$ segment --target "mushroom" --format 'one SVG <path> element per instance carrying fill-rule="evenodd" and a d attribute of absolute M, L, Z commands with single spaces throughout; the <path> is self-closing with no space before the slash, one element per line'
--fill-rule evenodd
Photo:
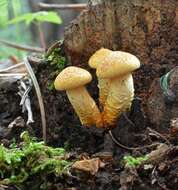
<path fill-rule="evenodd" d="M 102 48 L 98 50 L 90 57 L 90 58 L 88 63 L 91 68 L 96 69 L 97 69 L 98 65 L 102 63 L 107 55 L 109 55 L 112 51 L 108 49 Z M 107 97 L 110 85 L 110 79 L 104 79 L 98 78 L 99 97 L 99 101 L 102 108 L 103 108 L 104 105 Z"/>
<path fill-rule="evenodd" d="M 100 112 L 95 102 L 89 94 L 87 90 L 84 85 L 88 83 L 92 80 L 92 78 L 91 74 L 87 71 L 83 69 L 78 67 L 71 66 L 66 68 L 59 74 L 55 80 L 54 85 L 57 91 L 58 90 L 66 90 L 67 95 L 74 109 L 79 117 L 80 120 L 82 124 L 88 126 L 95 125 L 98 127 L 102 127 L 101 113 Z"/>
<path fill-rule="evenodd" d="M 97 67 L 97 75 L 99 78 L 108 79 L 110 80 L 110 88 L 108 96 L 104 106 L 104 109 L 102 114 L 104 125 L 109 126 L 110 126 L 114 125 L 118 117 L 121 113 L 126 111 L 130 108 L 134 95 L 134 89 L 133 80 L 131 72 L 135 70 L 140 67 L 140 62 L 137 57 L 129 53 L 118 51 L 116 51 L 109 54 L 109 55 L 105 57 L 104 62 Z"/>

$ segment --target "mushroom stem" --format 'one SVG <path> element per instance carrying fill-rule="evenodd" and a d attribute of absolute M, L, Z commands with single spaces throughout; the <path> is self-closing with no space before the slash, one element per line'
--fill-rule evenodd
<path fill-rule="evenodd" d="M 101 127 L 103 126 L 100 112 L 95 102 L 89 94 L 85 87 L 84 86 L 80 86 L 80 87 L 73 89 L 67 90 L 66 92 L 69 99 L 74 109 L 79 117 L 82 124 L 87 126 L 96 125 L 96 127 Z"/>
<path fill-rule="evenodd" d="M 116 78 L 113 78 L 111 79 L 110 90 L 105 104 L 103 114 L 102 112 L 103 121 L 105 125 L 106 126 L 110 126 L 114 125 L 118 117 L 122 113 L 126 111 L 130 108 L 134 95 L 134 90 L 133 79 L 131 74 L 127 74 Z"/>
<path fill-rule="evenodd" d="M 106 79 L 98 78 L 98 82 L 99 94 L 99 102 L 102 109 L 103 109 L 105 103 L 107 98 L 110 86 L 110 79 Z"/>

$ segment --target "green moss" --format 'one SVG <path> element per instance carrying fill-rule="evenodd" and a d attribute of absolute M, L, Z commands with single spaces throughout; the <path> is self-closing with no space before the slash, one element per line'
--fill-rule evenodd
<path fill-rule="evenodd" d="M 54 90 L 54 81 L 56 77 L 64 68 L 66 64 L 66 58 L 62 55 L 61 50 L 61 48 L 57 47 L 53 49 L 50 53 L 51 54 L 46 55 L 46 60 L 50 66 L 51 70 L 52 70 L 49 77 L 47 84 L 48 91 L 49 90 Z"/>
<path fill-rule="evenodd" d="M 69 169 L 72 163 L 72 162 L 65 160 L 65 150 L 62 148 L 54 148 L 47 146 L 42 142 L 38 142 L 34 139 L 29 137 L 28 133 L 26 132 L 21 135 L 21 137 L 23 140 L 20 147 L 15 146 L 14 143 L 10 148 L 6 148 L 2 145 L 0 145 L 0 184 L 10 184 L 19 186 L 26 183 L 31 177 L 37 176 L 41 181 L 41 185 L 44 181 L 44 176 L 51 174 L 55 175 L 56 177 L 60 177 L 61 175 L 66 173 Z"/>

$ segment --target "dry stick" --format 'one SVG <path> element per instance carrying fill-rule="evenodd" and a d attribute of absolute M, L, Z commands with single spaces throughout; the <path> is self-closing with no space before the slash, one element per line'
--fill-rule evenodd
<path fill-rule="evenodd" d="M 31 66 L 27 58 L 25 58 L 24 62 L 27 69 L 29 73 L 35 88 L 36 94 L 37 96 L 40 109 L 41 117 L 42 125 L 43 135 L 43 139 L 46 144 L 46 119 L 44 106 L 41 92 L 38 82 Z"/>
<path fill-rule="evenodd" d="M 61 45 L 62 47 L 63 41 L 64 40 L 60 41 L 62 40 L 58 41 L 57 41 L 54 43 L 47 49 L 46 56 L 47 57 L 58 47 L 59 49 Z"/>
<path fill-rule="evenodd" d="M 41 53 L 45 52 L 45 49 L 37 47 L 34 47 L 26 45 L 20 45 L 15 43 L 0 39 L 0 43 L 2 43 L 7 46 L 17 49 L 27 51 Z"/>
<path fill-rule="evenodd" d="M 13 65 L 6 68 L 0 69 L 0 73 L 9 72 L 9 70 L 16 69 L 22 66 L 24 66 L 24 63 L 19 63 L 14 65 Z"/>
<path fill-rule="evenodd" d="M 155 143 L 150 145 L 146 145 L 141 147 L 129 147 L 124 145 L 119 142 L 118 141 L 113 135 L 111 130 L 107 131 L 109 132 L 109 134 L 111 137 L 114 143 L 120 147 L 127 150 L 140 150 L 146 148 L 150 148 L 154 146 L 160 145 L 160 143 Z"/>
<path fill-rule="evenodd" d="M 39 3 L 38 6 L 43 9 L 63 9 L 61 10 L 69 9 L 79 11 L 83 10 L 87 8 L 87 4 L 82 3 L 80 4 L 53 4 Z"/>
<path fill-rule="evenodd" d="M 10 77 L 19 76 L 23 77 L 27 75 L 27 73 L 0 73 L 0 77 Z"/>
<path fill-rule="evenodd" d="M 165 136 L 154 130 L 149 127 L 147 129 L 152 133 L 160 137 L 164 140 L 165 140 L 166 143 L 170 145 L 171 143 L 170 142 Z"/>

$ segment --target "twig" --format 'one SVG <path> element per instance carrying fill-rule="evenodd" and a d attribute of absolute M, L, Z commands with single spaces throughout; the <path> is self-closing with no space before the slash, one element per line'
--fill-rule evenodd
<path fill-rule="evenodd" d="M 0 74 L 0 77 L 7 77 L 20 76 L 22 77 L 27 75 L 27 73 L 2 73 L 4 74 Z"/>
<path fill-rule="evenodd" d="M 171 144 L 167 138 L 158 132 L 148 127 L 147 129 L 152 133 L 160 137 L 169 145 Z"/>
<path fill-rule="evenodd" d="M 37 80 L 32 68 L 31 67 L 31 66 L 27 58 L 25 58 L 24 62 L 31 78 L 35 88 L 36 94 L 37 96 L 40 109 L 41 117 L 42 125 L 43 135 L 43 139 L 46 144 L 46 120 L 45 111 L 44 107 L 43 100 L 40 88 Z"/>
<path fill-rule="evenodd" d="M 109 133 L 114 143 L 120 147 L 127 150 L 141 150 L 145 148 L 149 148 L 160 145 L 160 143 L 156 143 L 149 145 L 147 145 L 139 147 L 129 147 L 122 144 L 114 137 L 111 130 L 109 130 Z"/>
<path fill-rule="evenodd" d="M 151 175 L 152 180 L 152 184 L 155 184 L 157 181 L 158 186 L 163 190 L 171 190 L 169 189 L 168 189 L 166 185 L 164 183 L 162 184 L 160 183 L 158 173 L 156 169 L 156 166 L 155 166 L 152 172 L 152 177 Z"/>
<path fill-rule="evenodd" d="M 54 43 L 47 49 L 46 56 L 47 57 L 58 47 L 59 49 L 61 45 L 62 47 L 63 41 L 64 40 L 59 40 L 61 41 L 57 41 Z"/>
<path fill-rule="evenodd" d="M 18 68 L 24 68 L 25 66 L 23 62 L 21 63 L 19 63 L 5 68 L 1 69 L 0 68 L 0 73 L 6 73 L 9 72 L 7 73 L 14 72 L 16 70 L 21 70 Z"/>
<path fill-rule="evenodd" d="M 0 43 L 2 43 L 7 46 L 17 49 L 27 51 L 41 53 L 45 52 L 45 49 L 37 47 L 34 47 L 26 45 L 20 45 L 15 43 L 0 39 Z"/>
<path fill-rule="evenodd" d="M 125 112 L 123 114 L 124 117 L 128 122 L 130 124 L 134 127 L 135 127 L 135 124 L 130 120 Z"/>
<path fill-rule="evenodd" d="M 82 3 L 80 4 L 53 4 L 39 3 L 38 6 L 43 9 L 60 9 L 64 10 L 69 9 L 79 11 L 83 10 L 87 8 L 87 4 Z"/>

